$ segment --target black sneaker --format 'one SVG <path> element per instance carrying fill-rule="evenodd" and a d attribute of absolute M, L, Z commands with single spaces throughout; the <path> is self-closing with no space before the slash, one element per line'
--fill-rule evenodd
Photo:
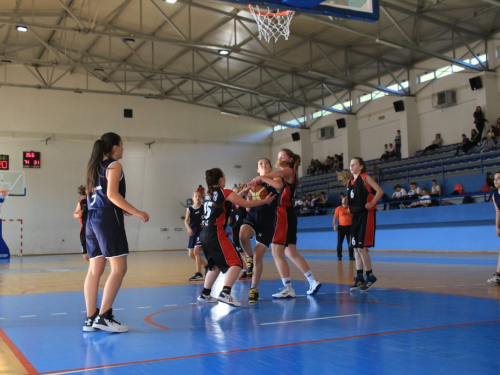
<path fill-rule="evenodd" d="M 364 284 L 360 287 L 360 291 L 366 291 L 371 288 L 373 284 L 377 281 L 377 278 L 372 274 L 367 276 Z"/>
<path fill-rule="evenodd" d="M 251 277 L 253 273 L 253 261 L 254 261 L 253 257 L 248 257 L 247 255 L 246 260 L 246 272 L 249 278 L 250 277 Z"/>
<path fill-rule="evenodd" d="M 84 323 L 83 327 L 83 331 L 88 332 L 92 332 L 96 330 L 93 328 L 93 324 L 95 320 L 99 314 L 99 310 L 97 307 L 96 310 L 94 314 L 90 317 L 87 317 Z"/>
<path fill-rule="evenodd" d="M 248 277 L 247 272 L 244 272 L 240 275 L 239 280 L 242 281 L 248 280 Z"/>
<path fill-rule="evenodd" d="M 259 296 L 258 290 L 256 287 L 252 287 L 249 292 L 249 298 L 248 302 L 253 303 L 258 302 Z"/>
<path fill-rule="evenodd" d="M 93 323 L 93 328 L 99 330 L 116 333 L 127 332 L 128 330 L 128 326 L 120 323 L 115 320 L 112 314 L 112 308 L 106 312 L 97 316 Z"/>
<path fill-rule="evenodd" d="M 364 277 L 362 275 L 358 275 L 354 277 L 354 283 L 350 288 L 350 290 L 355 290 L 360 288 L 364 285 L 365 281 Z"/>
<path fill-rule="evenodd" d="M 200 281 L 204 280 L 204 279 L 202 274 L 197 272 L 194 276 L 189 279 L 189 281 Z"/>

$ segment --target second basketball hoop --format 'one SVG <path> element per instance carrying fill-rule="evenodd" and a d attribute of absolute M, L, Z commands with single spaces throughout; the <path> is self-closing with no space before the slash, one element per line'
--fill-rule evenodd
<path fill-rule="evenodd" d="M 276 42 L 280 36 L 283 36 L 287 41 L 290 33 L 289 26 L 295 12 L 290 10 L 279 12 L 278 8 L 276 12 L 271 12 L 270 7 L 262 7 L 262 9 L 257 5 L 253 6 L 249 4 L 249 9 L 253 16 L 257 24 L 259 32 L 259 39 L 264 39 L 268 44 L 273 37 L 275 42 Z"/>

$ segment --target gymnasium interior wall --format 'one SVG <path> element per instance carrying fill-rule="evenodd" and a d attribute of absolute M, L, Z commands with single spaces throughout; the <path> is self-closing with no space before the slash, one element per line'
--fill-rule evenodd
<path fill-rule="evenodd" d="M 145 224 L 135 217 L 125 219 L 130 250 L 185 249 L 188 239 L 183 220 L 186 209 L 182 206 L 200 184 L 204 185 L 205 170 L 219 166 L 227 176 L 227 187 L 232 188 L 234 184 L 248 181 L 256 175 L 256 162 L 259 157 L 271 157 L 271 125 L 250 119 L 225 116 L 218 112 L 180 103 L 122 96 L 2 87 L 0 93 L 3 111 L 0 120 L 0 154 L 10 155 L 10 171 L 24 171 L 26 175 L 26 196 L 9 197 L 3 205 L 0 215 L 1 219 L 23 219 L 23 254 L 79 253 L 79 221 L 72 216 L 78 200 L 77 186 L 85 183 L 86 167 L 93 143 L 101 134 L 110 131 L 120 134 L 124 141 L 124 156 L 122 160 L 127 184 L 127 199 L 138 208 L 148 212 L 151 220 Z M 4 222 L 4 237 L 13 254 L 18 253 L 19 227 L 17 222 Z M 41 169 L 22 169 L 22 151 L 41 151 Z M 123 118 L 124 108 L 133 109 L 133 119 Z M 146 144 L 155 141 L 150 147 Z"/>

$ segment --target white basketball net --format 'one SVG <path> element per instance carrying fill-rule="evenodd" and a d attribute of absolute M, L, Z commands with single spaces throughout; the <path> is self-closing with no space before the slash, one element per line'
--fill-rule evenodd
<path fill-rule="evenodd" d="M 295 12 L 290 10 L 279 12 L 279 10 L 273 13 L 267 6 L 267 11 L 263 10 L 261 11 L 258 5 L 254 7 L 249 4 L 249 8 L 258 26 L 259 34 L 259 39 L 265 38 L 264 39 L 268 44 L 273 37 L 275 42 L 276 42 L 280 36 L 283 36 L 287 41 L 290 33 L 289 26 Z"/>

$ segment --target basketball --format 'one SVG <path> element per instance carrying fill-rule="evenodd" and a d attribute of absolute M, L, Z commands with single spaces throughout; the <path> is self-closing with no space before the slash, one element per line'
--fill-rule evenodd
<path fill-rule="evenodd" d="M 257 185 L 253 187 L 248 191 L 248 200 L 262 200 L 266 198 L 269 193 L 267 189 L 263 186 L 261 185 Z"/>

